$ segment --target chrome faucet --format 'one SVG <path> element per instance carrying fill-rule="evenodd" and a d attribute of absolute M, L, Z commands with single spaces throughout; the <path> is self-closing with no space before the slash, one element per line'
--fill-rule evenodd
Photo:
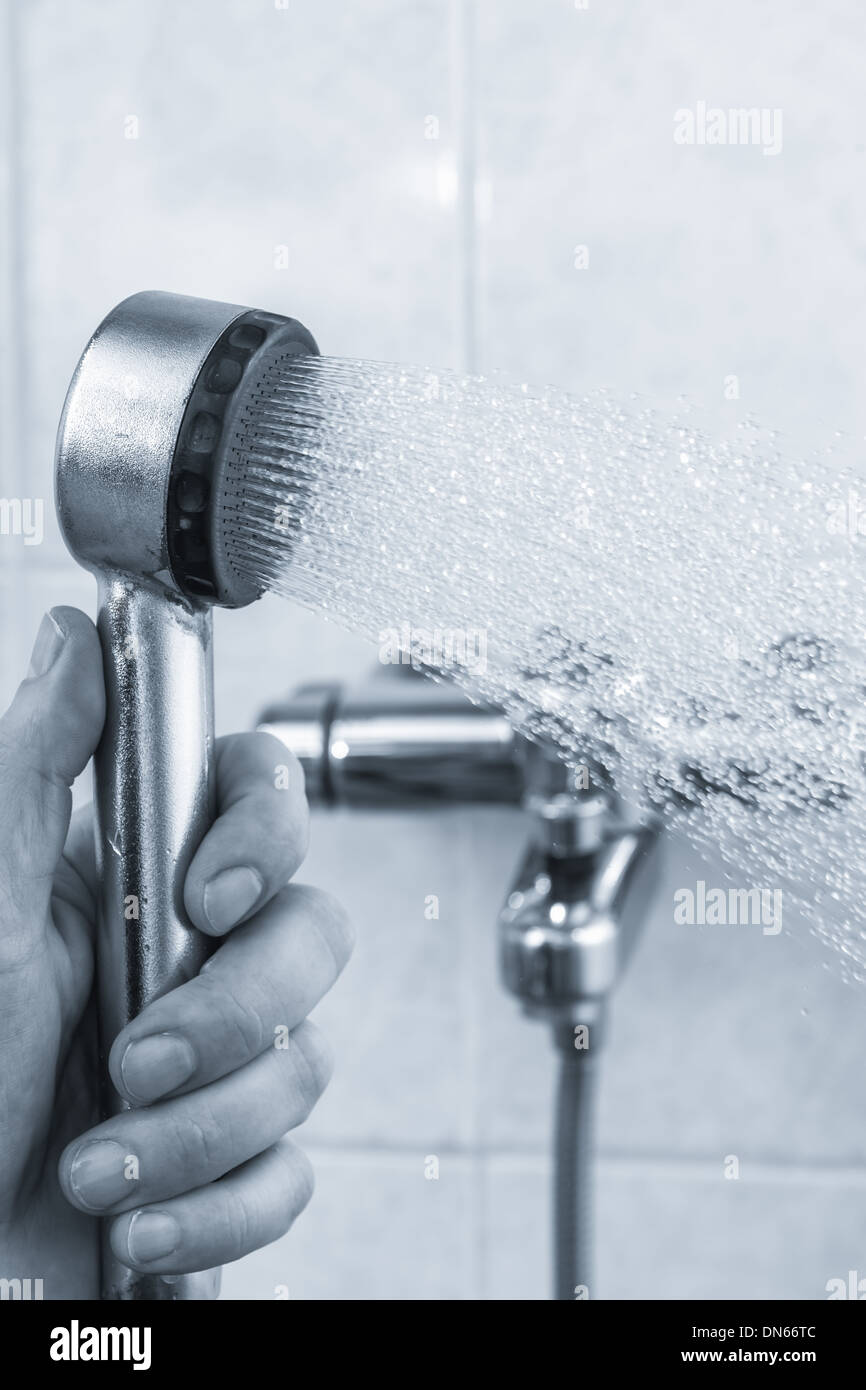
<path fill-rule="evenodd" d="M 552 750 L 541 745 L 527 745 L 523 755 L 525 786 L 523 805 L 532 817 L 532 840 L 499 916 L 500 966 L 505 985 L 520 1001 L 526 1013 L 571 1032 L 577 1028 L 601 1030 L 606 999 L 620 976 L 635 943 L 642 908 L 659 865 L 653 852 L 658 836 L 658 823 L 627 820 L 614 793 L 583 785 L 585 768 L 576 779 Z M 640 879 L 646 892 L 636 892 Z"/>
<path fill-rule="evenodd" d="M 626 817 L 602 770 L 567 766 L 553 747 L 524 740 L 497 709 L 473 704 L 452 685 L 424 680 L 402 667 L 398 677 L 379 676 L 359 691 L 345 692 L 336 684 L 307 686 L 263 714 L 258 726 L 275 734 L 301 760 L 311 805 L 367 808 L 423 808 L 435 804 L 498 803 L 522 807 L 531 817 L 531 842 L 498 918 L 500 977 L 528 1016 L 549 1022 L 560 1062 L 555 1128 L 554 1281 L 556 1299 L 588 1299 L 593 1288 L 591 1265 L 591 1159 L 596 1063 L 604 1038 L 608 997 L 630 955 L 658 868 L 658 823 Z"/>

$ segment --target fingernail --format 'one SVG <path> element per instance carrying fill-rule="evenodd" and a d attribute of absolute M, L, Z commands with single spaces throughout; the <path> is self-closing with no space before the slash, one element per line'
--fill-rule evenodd
<path fill-rule="evenodd" d="M 142 1102 L 149 1102 L 174 1090 L 192 1075 L 196 1067 L 196 1058 L 190 1043 L 184 1038 L 167 1032 L 130 1042 L 125 1049 L 120 1066 L 121 1075 L 126 1089 L 133 1098 Z"/>
<path fill-rule="evenodd" d="M 67 635 L 54 618 L 50 612 L 45 614 L 41 622 L 33 648 L 28 674 L 28 678 L 37 678 L 46 674 L 54 664 L 61 651 Z"/>
<path fill-rule="evenodd" d="M 224 931 L 235 924 L 250 911 L 262 894 L 264 883 L 258 872 L 248 867 L 236 867 L 222 872 L 209 881 L 204 889 L 204 908 L 208 921 L 215 931 Z"/>
<path fill-rule="evenodd" d="M 178 1247 L 181 1237 L 181 1229 L 179 1224 L 173 1217 L 161 1212 L 143 1211 L 134 1213 L 129 1226 L 127 1236 L 127 1245 L 130 1258 L 135 1264 L 148 1263 L 172 1254 Z"/>
<path fill-rule="evenodd" d="M 108 1208 L 129 1195 L 134 1178 L 125 1176 L 127 1172 L 126 1161 L 128 1156 L 120 1144 L 109 1140 L 94 1140 L 86 1143 L 81 1147 L 72 1163 L 70 1174 L 70 1186 L 83 1205 L 94 1211 L 100 1211 Z"/>

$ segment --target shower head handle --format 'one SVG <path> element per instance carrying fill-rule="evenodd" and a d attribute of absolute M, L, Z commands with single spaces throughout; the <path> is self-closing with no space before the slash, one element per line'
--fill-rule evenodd
<path fill-rule="evenodd" d="M 98 936 L 100 1050 L 107 1114 L 124 1107 L 107 1076 L 107 1057 L 114 1038 L 150 1002 L 198 973 L 209 944 L 192 926 L 183 907 L 183 887 L 188 864 L 214 817 L 212 606 L 242 606 L 258 596 L 228 565 L 220 539 L 219 479 L 231 446 L 234 422 L 254 406 L 262 363 L 318 349 L 307 331 L 294 320 L 235 305 L 148 291 L 119 303 L 92 335 L 73 375 L 58 430 L 55 477 L 57 513 L 72 555 L 98 578 L 97 623 L 104 662 L 106 721 L 95 759 L 95 836 L 100 885 Z M 127 1300 L 173 1300 L 209 1297 L 214 1282 L 209 1274 L 188 1275 L 172 1281 L 131 1271 L 114 1258 L 106 1238 L 103 1253 L 103 1298 Z"/>

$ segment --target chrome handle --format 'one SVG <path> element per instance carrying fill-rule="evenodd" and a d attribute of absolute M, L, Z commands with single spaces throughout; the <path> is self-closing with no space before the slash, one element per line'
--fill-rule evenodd
<path fill-rule="evenodd" d="M 212 658 L 211 611 L 162 588 L 118 573 L 99 574 L 98 627 L 102 645 L 106 692 L 106 722 L 95 760 L 96 856 L 101 885 L 98 930 L 99 1023 L 104 1112 L 109 1115 L 127 1108 L 110 1083 L 107 1056 L 117 1033 L 150 1002 L 196 974 L 208 954 L 209 941 L 192 927 L 183 907 L 183 882 L 191 857 L 214 816 Z M 131 1271 L 115 1259 L 105 1239 L 103 1243 L 103 1298 L 111 1300 L 178 1300 L 210 1297 L 215 1277 L 209 1272 L 168 1280 Z"/>

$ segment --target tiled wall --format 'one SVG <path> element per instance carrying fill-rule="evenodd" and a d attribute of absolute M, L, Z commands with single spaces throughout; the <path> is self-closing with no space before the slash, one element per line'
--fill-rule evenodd
<path fill-rule="evenodd" d="M 0 251 L 2 495 L 50 498 L 51 443 L 64 390 L 80 348 L 104 309 L 139 287 L 167 288 L 291 312 L 309 324 L 328 352 L 514 372 L 578 389 L 601 383 L 665 402 L 684 391 L 700 400 L 712 427 L 726 431 L 748 412 L 810 444 L 838 428 L 862 439 L 866 422 L 864 23 L 858 0 L 792 8 L 785 0 L 477 0 L 76 0 L 0 0 L 0 181 L 4 194 Z M 316 1200 L 288 1238 L 225 1271 L 228 1296 L 271 1299 L 278 1285 L 297 1298 L 542 1298 L 547 1292 L 547 1197 L 551 1056 L 543 1030 L 522 1020 L 496 983 L 493 922 L 526 830 L 515 813 L 317 816 L 307 877 L 340 893 L 360 929 L 356 960 L 319 1015 L 337 1045 L 338 1073 L 305 1135 L 320 1178 Z M 866 1128 L 862 1119 L 866 996 L 840 984 L 834 965 L 793 921 L 779 937 L 673 926 L 673 888 L 719 874 L 674 842 L 644 937 L 618 997 L 600 1108 L 599 1296 L 823 1297 L 827 1279 L 866 1269 Z M 357 677 L 375 660 L 365 643 L 273 600 L 218 618 L 218 725 L 247 727 L 266 700 L 313 676 Z M 41 547 L 0 540 L 0 631 L 5 699 L 22 669 L 40 611 L 56 601 L 92 606 L 91 582 L 69 563 L 50 515 Z M 672 139 L 673 110 L 701 102 L 783 109 L 784 149 L 680 147 Z M 440 920 L 425 920 L 426 894 L 440 895 Z M 440 1180 L 425 1181 L 425 1157 L 439 1156 Z M 739 1157 L 740 1179 L 724 1179 L 725 1156 Z M 723 382 L 734 375 L 740 399 L 727 400 Z M 586 246 L 589 266 L 575 269 L 575 247 Z"/>

